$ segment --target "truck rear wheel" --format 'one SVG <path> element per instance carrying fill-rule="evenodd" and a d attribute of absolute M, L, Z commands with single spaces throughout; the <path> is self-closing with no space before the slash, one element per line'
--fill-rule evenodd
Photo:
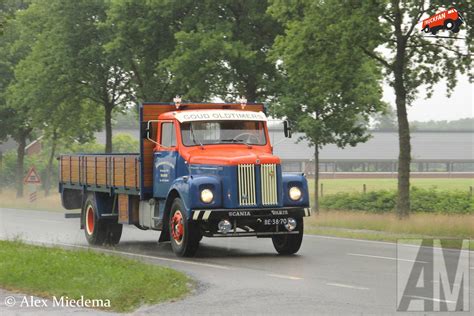
<path fill-rule="evenodd" d="M 201 239 L 199 228 L 195 223 L 187 219 L 184 206 L 180 198 L 176 198 L 172 203 L 169 220 L 169 231 L 171 244 L 173 251 L 177 256 L 186 257 L 193 257 L 199 247 L 199 243 Z"/>
<path fill-rule="evenodd" d="M 84 229 L 86 238 L 89 244 L 94 245 L 101 245 L 105 244 L 112 245 L 118 244 L 120 240 L 122 232 L 122 225 L 117 223 L 113 223 L 107 222 L 98 218 L 98 213 L 95 198 L 93 194 L 89 194 L 89 195 L 84 205 L 83 216 Z"/>
<path fill-rule="evenodd" d="M 299 251 L 303 238 L 303 233 L 304 227 L 302 218 L 299 219 L 297 219 L 297 227 L 299 231 L 299 234 L 294 234 L 276 235 L 272 236 L 272 241 L 275 249 L 279 254 L 284 255 L 291 255 Z"/>

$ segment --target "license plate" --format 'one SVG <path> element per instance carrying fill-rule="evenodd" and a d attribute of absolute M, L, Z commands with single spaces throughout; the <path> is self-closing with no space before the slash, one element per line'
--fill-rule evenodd
<path fill-rule="evenodd" d="M 264 219 L 263 223 L 267 226 L 278 225 L 284 225 L 288 223 L 288 219 L 284 218 L 271 218 L 269 219 Z"/>

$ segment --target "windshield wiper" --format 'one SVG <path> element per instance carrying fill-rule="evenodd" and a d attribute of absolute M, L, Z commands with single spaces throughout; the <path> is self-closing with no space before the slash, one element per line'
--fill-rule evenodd
<path fill-rule="evenodd" d="M 197 142 L 192 125 L 191 123 L 190 127 L 190 131 L 192 136 L 193 142 L 195 145 L 199 144 L 201 148 L 201 149 L 205 149 L 204 148 L 203 144 L 198 140 Z"/>
<path fill-rule="evenodd" d="M 222 140 L 222 142 L 231 143 L 242 143 L 246 145 L 247 145 L 248 148 L 252 148 L 251 145 L 243 140 L 239 139 L 226 139 Z"/>

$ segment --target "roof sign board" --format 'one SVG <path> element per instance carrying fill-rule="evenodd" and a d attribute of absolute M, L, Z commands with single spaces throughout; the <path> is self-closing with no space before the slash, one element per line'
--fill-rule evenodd
<path fill-rule="evenodd" d="M 41 184 L 41 181 L 39 176 L 35 168 L 33 167 L 31 167 L 28 172 L 26 177 L 24 179 L 24 183 L 27 184 Z"/>
<path fill-rule="evenodd" d="M 225 120 L 233 121 L 237 120 L 242 121 L 267 121 L 266 115 L 262 112 L 245 111 L 235 110 L 201 110 L 191 111 L 186 111 L 178 112 L 174 115 L 179 122 L 206 121 L 227 121 Z"/>

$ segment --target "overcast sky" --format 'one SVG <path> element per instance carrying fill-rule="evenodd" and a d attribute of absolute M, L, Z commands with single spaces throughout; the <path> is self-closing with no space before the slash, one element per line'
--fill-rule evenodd
<path fill-rule="evenodd" d="M 433 97 L 426 100 L 421 92 L 412 106 L 408 108 L 408 117 L 409 121 L 450 120 L 454 120 L 469 117 L 474 117 L 474 109 L 473 95 L 474 85 L 469 83 L 466 76 L 460 76 L 458 84 L 449 99 L 446 95 L 446 83 L 444 82 L 436 85 Z M 384 100 L 390 104 L 393 108 L 395 105 L 395 96 L 392 88 L 388 85 L 384 85 Z"/>

